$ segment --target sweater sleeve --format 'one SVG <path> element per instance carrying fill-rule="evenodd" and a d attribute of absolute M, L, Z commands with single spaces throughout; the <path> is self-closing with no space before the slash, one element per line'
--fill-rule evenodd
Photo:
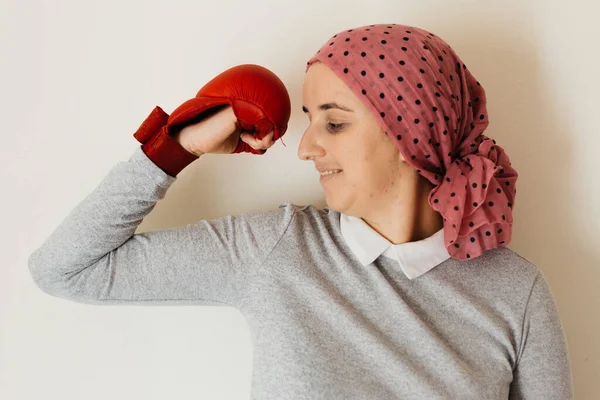
<path fill-rule="evenodd" d="M 565 400 L 574 398 L 574 391 L 567 344 L 562 324 L 557 309 L 556 303 L 550 288 L 541 270 L 539 270 L 533 284 L 525 311 L 521 341 L 517 364 L 513 372 L 513 380 L 510 387 L 509 399 L 538 399 L 542 398 L 546 400 L 556 399 Z"/>
<path fill-rule="evenodd" d="M 284 203 L 276 210 L 243 214 L 198 222 L 164 230 L 133 234 L 143 219 L 165 195 L 167 190 L 177 178 L 169 175 L 153 163 L 140 148 L 136 149 L 128 161 L 120 162 L 112 168 L 102 182 L 79 204 L 69 214 L 40 247 L 29 256 L 28 263 L 30 273 L 36 285 L 44 292 L 53 296 L 78 302 L 98 305 L 111 304 L 143 305 L 148 304 L 221 305 L 225 304 L 237 307 L 244 301 L 249 280 L 254 269 L 275 246 L 292 220 L 295 209 L 291 203 Z"/>

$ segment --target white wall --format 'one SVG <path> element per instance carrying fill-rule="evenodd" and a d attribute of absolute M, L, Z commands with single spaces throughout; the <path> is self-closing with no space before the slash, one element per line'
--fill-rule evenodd
<path fill-rule="evenodd" d="M 598 111 L 600 90 L 599 7 L 583 0 L 393 1 L 258 0 L 252 1 L 32 1 L 0 0 L 0 33 L 1 209 L 3 226 L 0 241 L 5 260 L 0 269 L 0 398 L 17 400 L 42 398 L 81 399 L 245 399 L 249 398 L 252 354 L 249 332 L 242 314 L 230 307 L 188 307 L 90 306 L 62 300 L 42 293 L 33 283 L 26 264 L 27 258 L 118 161 L 126 160 L 139 144 L 131 135 L 156 104 L 170 112 L 216 74 L 239 63 L 258 63 L 277 73 L 287 86 L 293 103 L 289 132 L 265 155 L 206 155 L 185 169 L 165 197 L 139 227 L 138 232 L 177 226 L 201 219 L 276 207 L 281 201 L 324 205 L 322 190 L 312 164 L 297 159 L 297 146 L 308 121 L 301 111 L 305 62 L 330 36 L 344 29 L 375 23 L 399 23 L 423 27 L 447 40 L 486 89 L 491 125 L 485 133 L 499 142 L 520 174 L 511 248 L 542 268 L 554 292 L 568 340 L 577 398 L 590 399 L 600 397 L 600 196 Z"/>

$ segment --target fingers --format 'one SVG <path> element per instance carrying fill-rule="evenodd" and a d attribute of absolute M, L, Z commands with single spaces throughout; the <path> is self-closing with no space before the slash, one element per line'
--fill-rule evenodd
<path fill-rule="evenodd" d="M 274 143 L 273 139 L 274 133 L 274 132 L 272 129 L 261 141 L 263 145 L 266 148 L 270 148 Z"/>
<path fill-rule="evenodd" d="M 260 141 L 253 137 L 253 135 L 248 133 L 242 133 L 240 137 L 241 137 L 242 141 L 243 141 L 249 145 L 254 149 L 257 150 L 261 148 L 262 147 Z"/>
<path fill-rule="evenodd" d="M 255 138 L 252 134 L 246 133 L 242 133 L 240 137 L 246 143 L 256 150 L 261 150 L 270 148 L 274 142 L 273 140 L 274 132 L 272 129 L 262 140 Z"/>

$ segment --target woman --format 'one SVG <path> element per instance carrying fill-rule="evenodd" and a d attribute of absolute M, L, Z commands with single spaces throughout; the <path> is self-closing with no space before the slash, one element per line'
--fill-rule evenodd
<path fill-rule="evenodd" d="M 517 174 L 502 148 L 482 134 L 488 123 L 485 92 L 451 48 L 436 35 L 415 27 L 394 24 L 362 26 L 336 34 L 308 61 L 303 94 L 303 110 L 311 120 L 298 149 L 299 158 L 316 163 L 329 207 L 324 209 L 283 203 L 278 210 L 220 218 L 161 231 L 132 234 L 176 179 L 157 166 L 140 147 L 127 162 L 118 164 L 96 190 L 75 209 L 28 262 L 36 284 L 48 294 L 90 304 L 225 304 L 238 308 L 247 319 L 255 348 L 252 399 L 540 398 L 572 398 L 573 390 L 565 336 L 550 289 L 540 269 L 506 247 L 510 240 Z M 229 106 L 204 121 L 187 126 L 175 135 L 182 148 L 195 156 L 208 152 L 231 153 L 239 140 L 205 139 L 232 137 L 235 116 Z M 241 140 L 259 152 L 272 146 L 274 134 L 261 139 L 242 133 Z M 221 126 L 208 135 L 209 126 Z"/>

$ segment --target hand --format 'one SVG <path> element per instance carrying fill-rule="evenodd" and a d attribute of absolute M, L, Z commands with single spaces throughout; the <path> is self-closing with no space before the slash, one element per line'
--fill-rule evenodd
<path fill-rule="evenodd" d="M 187 151 L 197 156 L 208 153 L 219 154 L 231 154 L 237 147 L 240 139 L 256 150 L 263 150 L 263 153 L 274 144 L 273 137 L 274 133 L 273 129 L 261 140 L 254 137 L 252 133 L 245 132 L 240 129 L 235 116 L 231 107 L 228 105 L 218 109 L 213 109 L 212 115 L 202 115 L 202 119 L 198 122 L 187 125 L 182 129 L 173 135 L 174 139 L 178 141 Z"/>

